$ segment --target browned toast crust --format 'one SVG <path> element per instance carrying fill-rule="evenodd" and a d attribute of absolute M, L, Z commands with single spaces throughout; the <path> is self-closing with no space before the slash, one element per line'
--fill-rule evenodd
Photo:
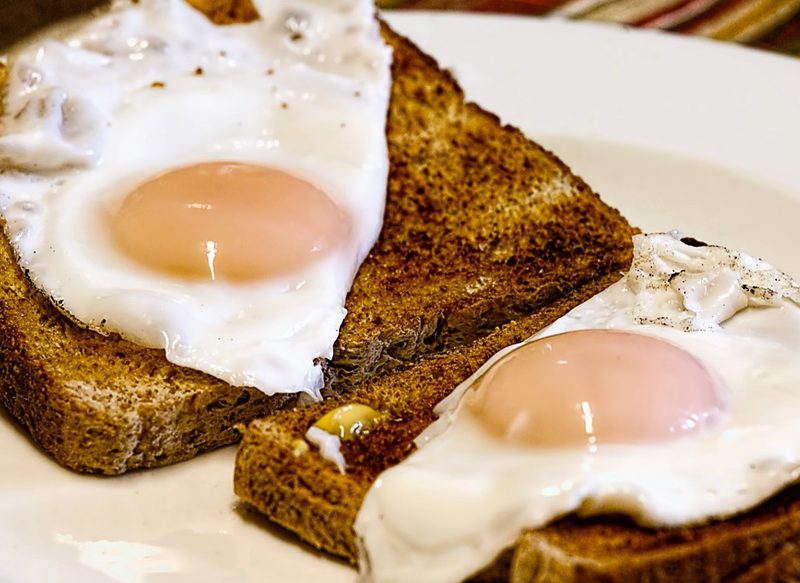
<path fill-rule="evenodd" d="M 382 32 L 395 50 L 394 82 L 387 132 L 391 170 L 383 234 L 359 272 L 347 301 L 348 314 L 335 349 L 334 366 L 327 369 L 330 394 L 417 357 L 476 339 L 496 325 L 556 300 L 575 287 L 618 267 L 620 257 L 628 255 L 631 228 L 619 214 L 606 206 L 559 162 L 512 128 L 501 129 L 496 118 L 463 101 L 463 95 L 453 79 L 407 41 L 384 27 Z M 1 278 L 0 295 L 0 401 L 59 463 L 80 471 L 111 474 L 176 462 L 238 439 L 233 425 L 264 415 L 294 401 L 294 396 L 267 397 L 253 389 L 231 387 L 207 375 L 170 364 L 160 351 L 140 348 L 116 336 L 105 337 L 81 329 L 62 316 L 33 287 L 15 263 L 7 240 L 0 243 Z M 249 2 L 192 1 L 223 22 L 247 14 Z M 540 269 L 554 276 L 539 279 Z"/>
<path fill-rule="evenodd" d="M 81 471 L 114 474 L 137 468 L 156 466 L 188 459 L 200 452 L 236 441 L 235 424 L 268 413 L 292 399 L 292 395 L 269 398 L 258 390 L 235 387 L 200 372 L 176 366 L 166 361 L 163 351 L 143 348 L 113 335 L 106 337 L 79 327 L 65 317 L 33 287 L 17 266 L 7 239 L 0 236 L 0 373 L 0 402 L 28 429 L 35 440 L 61 464 Z"/>
<path fill-rule="evenodd" d="M 526 318 L 509 323 L 471 344 L 424 358 L 414 365 L 376 378 L 337 398 L 254 421 L 248 426 L 237 455 L 234 483 L 235 492 L 274 521 L 289 529 L 314 546 L 356 562 L 357 552 L 352 526 L 363 498 L 378 474 L 405 458 L 413 449 L 413 439 L 434 420 L 433 407 L 493 354 L 507 345 L 521 341 L 552 322 L 570 309 L 619 279 L 619 273 L 611 273 L 552 303 Z M 324 460 L 317 452 L 303 445 L 305 431 L 328 411 L 350 402 L 366 404 L 387 415 L 389 420 L 378 426 L 365 439 L 342 442 L 342 452 L 348 465 L 347 474 L 341 475 L 332 463 Z"/>
<path fill-rule="evenodd" d="M 425 277 L 394 281 L 391 277 L 409 260 L 418 261 L 422 271 L 432 266 L 432 286 L 441 285 L 437 274 L 448 273 L 448 279 L 467 286 L 502 277 L 502 285 L 483 284 L 483 289 L 460 302 L 460 314 L 435 321 L 439 313 L 425 313 L 431 324 L 420 323 L 420 329 L 432 331 L 429 343 L 437 352 L 401 369 L 371 377 L 340 398 L 255 421 L 247 429 L 237 457 L 234 485 L 237 494 L 275 521 L 317 547 L 355 562 L 356 548 L 351 526 L 364 495 L 379 472 L 404 458 L 412 449 L 412 439 L 433 420 L 432 407 L 498 349 L 527 337 L 617 280 L 629 264 L 631 228 L 551 155 L 473 104 L 464 104 L 464 96 L 452 77 L 405 39 L 385 29 L 384 34 L 394 48 L 394 83 L 389 123 L 390 148 L 405 154 L 391 159 L 389 201 L 397 210 L 388 213 L 383 235 L 403 242 L 426 236 L 425 221 L 432 216 L 448 225 L 441 238 L 404 254 L 402 248 L 385 247 L 388 241 L 380 241 L 370 256 L 392 266 L 385 282 L 408 290 L 425 285 L 435 294 Z M 344 476 L 304 443 L 303 433 L 326 412 L 348 401 L 364 403 L 388 414 L 390 419 L 362 441 L 345 442 L 342 450 L 350 468 Z M 450 191 L 436 197 L 441 206 L 425 213 L 408 208 L 406 186 L 417 183 L 429 188 L 444 184 Z M 364 265 L 350 298 L 358 298 L 358 306 L 382 310 L 382 298 L 367 294 L 358 284 L 370 281 L 372 265 Z M 450 265 L 430 249 L 452 246 L 469 252 L 474 261 Z M 497 567 L 492 572 L 508 577 L 508 570 Z M 462 343 L 448 342 L 445 331 Z M 487 182 L 497 199 L 485 193 Z M 436 171 L 438 180 L 433 182 L 427 173 Z M 343 331 L 343 341 L 353 337 Z M 445 257 L 459 256 L 456 250 Z"/>
<path fill-rule="evenodd" d="M 383 35 L 394 51 L 392 96 L 387 128 L 390 156 L 390 173 L 383 233 L 360 271 L 348 298 L 348 314 L 337 345 L 332 376 L 346 385 L 391 368 L 394 364 L 481 338 L 497 326 L 538 309 L 576 287 L 619 266 L 618 260 L 629 252 L 632 229 L 617 211 L 609 208 L 557 158 L 526 138 L 518 129 L 501 125 L 497 117 L 466 101 L 454 78 L 412 43 L 384 26 Z M 387 306 L 387 292 L 393 301 Z"/>
<path fill-rule="evenodd" d="M 359 557 L 352 526 L 365 494 L 379 473 L 397 463 L 414 450 L 413 438 L 433 420 L 432 406 L 499 348 L 517 341 L 549 323 L 570 306 L 615 280 L 611 275 L 524 320 L 509 324 L 471 345 L 424 359 L 412 367 L 377 378 L 343 396 L 308 408 L 283 411 L 249 424 L 237 455 L 234 483 L 236 494 L 277 523 L 289 529 L 311 545 L 355 563 Z M 791 487 L 747 513 L 705 525 L 655 530 L 638 526 L 625 517 L 605 516 L 585 519 L 569 516 L 541 529 L 524 532 L 513 547 L 502 553 L 495 562 L 471 579 L 479 582 L 518 583 L 547 582 L 571 583 L 702 582 L 712 581 L 778 583 L 800 580 L 800 486 Z M 327 411 L 349 402 L 364 403 L 389 414 L 389 419 L 360 440 L 343 442 L 342 451 L 349 468 L 343 476 L 313 448 L 302 445 L 305 431 Z"/>
<path fill-rule="evenodd" d="M 622 517 L 597 517 L 589 520 L 569 517 L 540 530 L 526 533 L 519 541 L 515 553 L 509 581 L 605 581 L 621 582 L 647 581 L 660 582 L 683 581 L 797 581 L 800 574 L 800 558 L 796 555 L 800 525 L 800 488 L 791 487 L 751 511 L 729 519 L 700 526 L 656 530 L 639 527 Z M 539 579 L 529 577 L 535 572 Z"/>
<path fill-rule="evenodd" d="M 413 449 L 412 439 L 433 419 L 432 406 L 496 350 L 535 331 L 616 279 L 611 270 L 568 293 L 560 287 L 543 310 L 505 325 L 482 338 L 423 359 L 414 366 L 371 379 L 346 395 L 310 408 L 283 411 L 250 424 L 238 451 L 234 481 L 235 491 L 244 500 L 315 547 L 356 562 L 357 550 L 352 526 L 364 495 L 380 472 L 407 456 Z M 506 550 L 472 579 L 486 583 L 587 582 L 605 583 L 730 581 L 740 583 L 800 581 L 800 486 L 792 487 L 753 510 L 734 518 L 701 526 L 655 530 L 639 527 L 624 517 L 564 518 L 542 529 L 523 533 L 513 548 Z M 344 476 L 302 439 L 307 429 L 327 411 L 348 402 L 361 402 L 388 413 L 390 419 L 361 440 L 344 442 L 341 448 L 349 468 Z M 411 57 L 416 71 L 430 63 L 425 56 Z M 397 66 L 402 72 L 404 51 L 396 48 Z M 535 279 L 526 284 L 536 286 Z"/>

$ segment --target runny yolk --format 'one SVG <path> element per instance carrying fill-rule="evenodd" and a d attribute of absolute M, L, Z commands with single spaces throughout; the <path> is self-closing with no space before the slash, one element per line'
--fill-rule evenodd
<path fill-rule="evenodd" d="M 600 443 L 639 443 L 671 439 L 700 429 L 717 418 L 725 408 L 725 398 L 718 383 L 701 362 L 680 347 L 650 336 L 613 330 L 586 330 L 555 335 L 526 344 L 503 357 L 479 379 L 477 387 L 467 394 L 467 408 L 492 435 L 519 445 L 551 447 L 582 445 L 595 446 Z"/>
<path fill-rule="evenodd" d="M 349 223 L 345 214 L 326 193 L 311 183 L 279 169 L 243 163 L 211 162 L 182 167 L 165 172 L 139 185 L 107 217 L 112 237 L 122 251 L 141 264 L 168 275 L 191 280 L 222 279 L 237 281 L 253 281 L 281 276 L 307 267 L 344 242 L 349 234 Z"/>

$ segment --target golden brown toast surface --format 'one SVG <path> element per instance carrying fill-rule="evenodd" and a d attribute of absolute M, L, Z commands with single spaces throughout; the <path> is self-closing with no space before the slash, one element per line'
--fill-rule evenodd
<path fill-rule="evenodd" d="M 278 523 L 317 547 L 355 562 L 357 554 L 352 525 L 364 494 L 380 472 L 411 453 L 413 438 L 433 420 L 432 407 L 497 350 L 529 336 L 618 279 L 630 260 L 629 238 L 633 232 L 581 182 L 570 178 L 564 166 L 512 128 L 501 126 L 497 118 L 464 101 L 464 97 L 452 78 L 407 40 L 385 30 L 395 52 L 393 102 L 389 123 L 389 144 L 411 158 L 393 157 L 388 200 L 406 196 L 405 184 L 414 182 L 439 189 L 430 177 L 436 175 L 449 190 L 438 198 L 443 206 L 433 212 L 446 226 L 442 240 L 431 241 L 430 250 L 408 254 L 423 269 L 432 264 L 435 273 L 455 273 L 451 280 L 479 286 L 482 279 L 499 278 L 511 273 L 508 290 L 489 284 L 463 302 L 466 322 L 474 309 L 479 333 L 459 344 L 433 340 L 433 344 L 444 349 L 409 366 L 369 378 L 341 397 L 305 408 L 287 411 L 250 423 L 238 453 L 234 483 L 237 494 Z M 344 442 L 342 450 L 349 468 L 344 476 L 304 441 L 305 431 L 326 412 L 351 401 L 366 404 L 388 415 L 389 420 L 361 440 Z M 384 236 L 401 231 L 400 241 L 425 236 L 425 215 L 416 210 L 404 216 L 409 200 L 387 215 Z M 474 262 L 460 261 L 455 267 L 431 250 L 438 246 L 446 249 L 453 239 L 477 258 Z M 389 275 L 404 267 L 402 250 L 387 249 L 380 240 L 370 258 L 388 256 L 381 261 L 394 266 Z M 357 286 L 350 298 L 368 297 L 361 306 L 379 309 L 381 297 L 372 298 Z M 424 277 L 395 283 L 405 289 L 429 284 Z M 426 136 L 415 140 L 412 149 L 403 145 L 411 136 Z M 440 332 L 448 326 L 447 321 L 427 328 Z M 501 573 L 501 580 L 509 575 L 507 560 Z M 366 263 L 358 276 L 371 273 Z M 442 154 L 448 142 L 454 150 Z M 468 335 L 450 332 L 461 339 Z"/>
<path fill-rule="evenodd" d="M 413 449 L 413 438 L 434 419 L 431 407 L 500 348 L 528 336 L 611 283 L 619 276 L 610 267 L 570 289 L 560 288 L 548 305 L 469 343 L 451 347 L 443 341 L 444 351 L 427 357 L 411 366 L 369 379 L 344 396 L 307 408 L 282 411 L 250 424 L 238 451 L 234 481 L 236 493 L 245 501 L 310 544 L 355 563 L 358 555 L 352 526 L 364 495 L 380 472 L 405 458 Z M 539 530 L 524 532 L 513 547 L 503 552 L 494 563 L 475 575 L 475 581 L 523 583 L 542 582 L 702 582 L 709 581 L 756 582 L 800 581 L 800 487 L 789 489 L 753 511 L 734 518 L 702 526 L 657 530 L 643 528 L 622 517 L 600 517 L 588 520 L 568 517 Z M 342 449 L 348 468 L 344 476 L 303 439 L 306 430 L 324 414 L 342 404 L 361 402 L 387 414 L 389 419 L 360 440 L 343 442 Z M 417 49 L 394 37 L 398 70 L 412 62 L 419 75 L 436 77 L 432 63 L 420 55 L 410 55 Z M 416 93 L 422 98 L 401 111 L 407 115 L 426 100 L 444 99 L 448 89 L 435 90 Z M 406 119 L 390 119 L 390 124 L 414 125 Z M 454 113 L 457 108 L 452 101 L 440 108 Z M 471 106 L 454 117 L 478 112 Z M 538 282 L 532 274 L 526 284 L 535 288 Z M 540 268 L 551 269 L 558 261 Z M 525 239 L 524 231 L 513 236 Z"/>
<path fill-rule="evenodd" d="M 0 362 L 0 402 L 26 427 L 37 442 L 63 465 L 83 471 L 113 474 L 140 467 L 156 466 L 188 459 L 200 452 L 236 441 L 235 424 L 272 411 L 294 397 L 290 395 L 268 397 L 256 389 L 234 387 L 200 372 L 176 366 L 166 361 L 163 351 L 143 348 L 113 335 L 106 337 L 79 327 L 60 313 L 27 279 L 18 268 L 8 241 L 3 236 L 0 240 Z"/>
<path fill-rule="evenodd" d="M 283 411 L 250 424 L 238 451 L 234 483 L 236 493 L 251 505 L 310 544 L 355 563 L 359 556 L 352 527 L 364 496 L 380 472 L 396 464 L 414 450 L 413 440 L 434 418 L 431 407 L 501 347 L 526 337 L 558 317 L 570 304 L 603 289 L 614 277 L 609 277 L 535 315 L 507 325 L 470 346 L 424 359 L 412 367 L 377 378 L 348 394 L 308 408 Z M 655 530 L 637 526 L 625 517 L 565 518 L 544 528 L 523 533 L 512 548 L 502 553 L 493 564 L 474 576 L 474 581 L 519 583 L 542 582 L 577 583 L 696 582 L 717 581 L 740 582 L 786 582 L 800 580 L 800 486 L 794 486 L 751 511 L 730 519 L 701 526 Z M 344 476 L 312 447 L 299 446 L 307 429 L 329 410 L 350 402 L 363 403 L 388 414 L 388 420 L 359 440 L 342 442 L 342 451 L 349 468 Z"/>
<path fill-rule="evenodd" d="M 234 485 L 237 494 L 272 519 L 313 545 L 353 561 L 358 557 L 352 526 L 363 497 L 379 473 L 404 459 L 413 449 L 413 439 L 434 420 L 433 406 L 491 356 L 505 346 L 521 341 L 549 324 L 570 309 L 619 279 L 619 273 L 610 273 L 520 320 L 508 323 L 469 345 L 425 357 L 413 365 L 375 378 L 341 396 L 306 407 L 289 410 L 251 423 L 247 429 L 237 455 Z M 365 404 L 386 415 L 388 420 L 378 426 L 363 439 L 342 442 L 342 452 L 348 465 L 347 474 L 340 474 L 332 463 L 323 459 L 315 449 L 302 446 L 305 432 L 327 412 L 347 403 Z"/>
<path fill-rule="evenodd" d="M 335 392 L 422 355 L 472 341 L 497 325 L 552 302 L 577 287 L 618 268 L 629 252 L 631 227 L 557 160 L 511 128 L 501 129 L 496 118 L 465 102 L 454 80 L 406 41 L 384 27 L 386 40 L 395 47 L 394 80 L 387 132 L 391 168 L 383 233 L 356 277 L 328 376 Z M 253 389 L 234 388 L 207 375 L 171 365 L 159 351 L 140 348 L 116 336 L 105 337 L 83 330 L 66 319 L 36 291 L 15 263 L 7 240 L 0 244 L 3 283 L 0 289 L 0 401 L 60 463 L 77 470 L 110 474 L 176 462 L 238 439 L 233 426 L 293 403 L 294 396 L 267 397 Z M 222 22 L 250 18 L 248 2 L 192 0 Z"/>
<path fill-rule="evenodd" d="M 392 97 L 387 129 L 390 157 L 390 172 L 383 232 L 358 274 L 347 301 L 348 314 L 340 334 L 331 374 L 346 387 L 400 362 L 478 339 L 502 323 L 524 316 L 590 280 L 616 268 L 620 257 L 628 255 L 632 229 L 616 211 L 609 208 L 557 159 L 510 126 L 501 127 L 498 118 L 465 101 L 456 80 L 412 44 L 384 26 L 384 36 L 394 50 Z"/>

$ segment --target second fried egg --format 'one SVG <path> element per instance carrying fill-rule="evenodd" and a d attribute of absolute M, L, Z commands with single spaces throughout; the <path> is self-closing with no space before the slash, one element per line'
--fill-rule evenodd
<path fill-rule="evenodd" d="M 501 351 L 436 407 L 440 418 L 417 439 L 418 451 L 380 476 L 367 495 L 354 526 L 365 550 L 363 567 L 374 582 L 460 582 L 490 563 L 526 529 L 534 529 L 570 512 L 581 514 L 625 513 L 644 525 L 660 527 L 699 523 L 745 511 L 800 477 L 800 359 L 800 286 L 787 275 L 743 253 L 682 239 L 671 233 L 635 237 L 633 266 L 622 280 L 575 309 L 527 341 Z"/>

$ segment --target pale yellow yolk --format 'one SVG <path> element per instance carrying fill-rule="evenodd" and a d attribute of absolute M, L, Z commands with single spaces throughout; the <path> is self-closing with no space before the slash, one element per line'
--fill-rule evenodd
<path fill-rule="evenodd" d="M 725 398 L 718 383 L 701 362 L 681 348 L 656 338 L 639 334 L 607 330 L 586 330 L 555 335 L 526 344 L 503 357 L 479 379 L 477 388 L 467 395 L 467 407 L 483 426 L 495 436 L 520 445 L 551 447 L 606 443 L 637 443 L 669 439 L 698 430 L 719 416 L 725 407 Z"/>
<path fill-rule="evenodd" d="M 108 216 L 112 236 L 117 244 L 129 257 L 150 268 L 179 278 L 245 281 L 273 278 L 303 269 L 343 243 L 349 234 L 348 218 L 325 192 L 307 181 L 275 168 L 241 163 L 213 162 L 183 167 L 165 172 L 138 186 Z"/>
<path fill-rule="evenodd" d="M 367 405 L 352 403 L 337 408 L 330 411 L 317 421 L 314 425 L 332 435 L 337 435 L 344 440 L 349 440 L 367 433 L 387 417 Z"/>

